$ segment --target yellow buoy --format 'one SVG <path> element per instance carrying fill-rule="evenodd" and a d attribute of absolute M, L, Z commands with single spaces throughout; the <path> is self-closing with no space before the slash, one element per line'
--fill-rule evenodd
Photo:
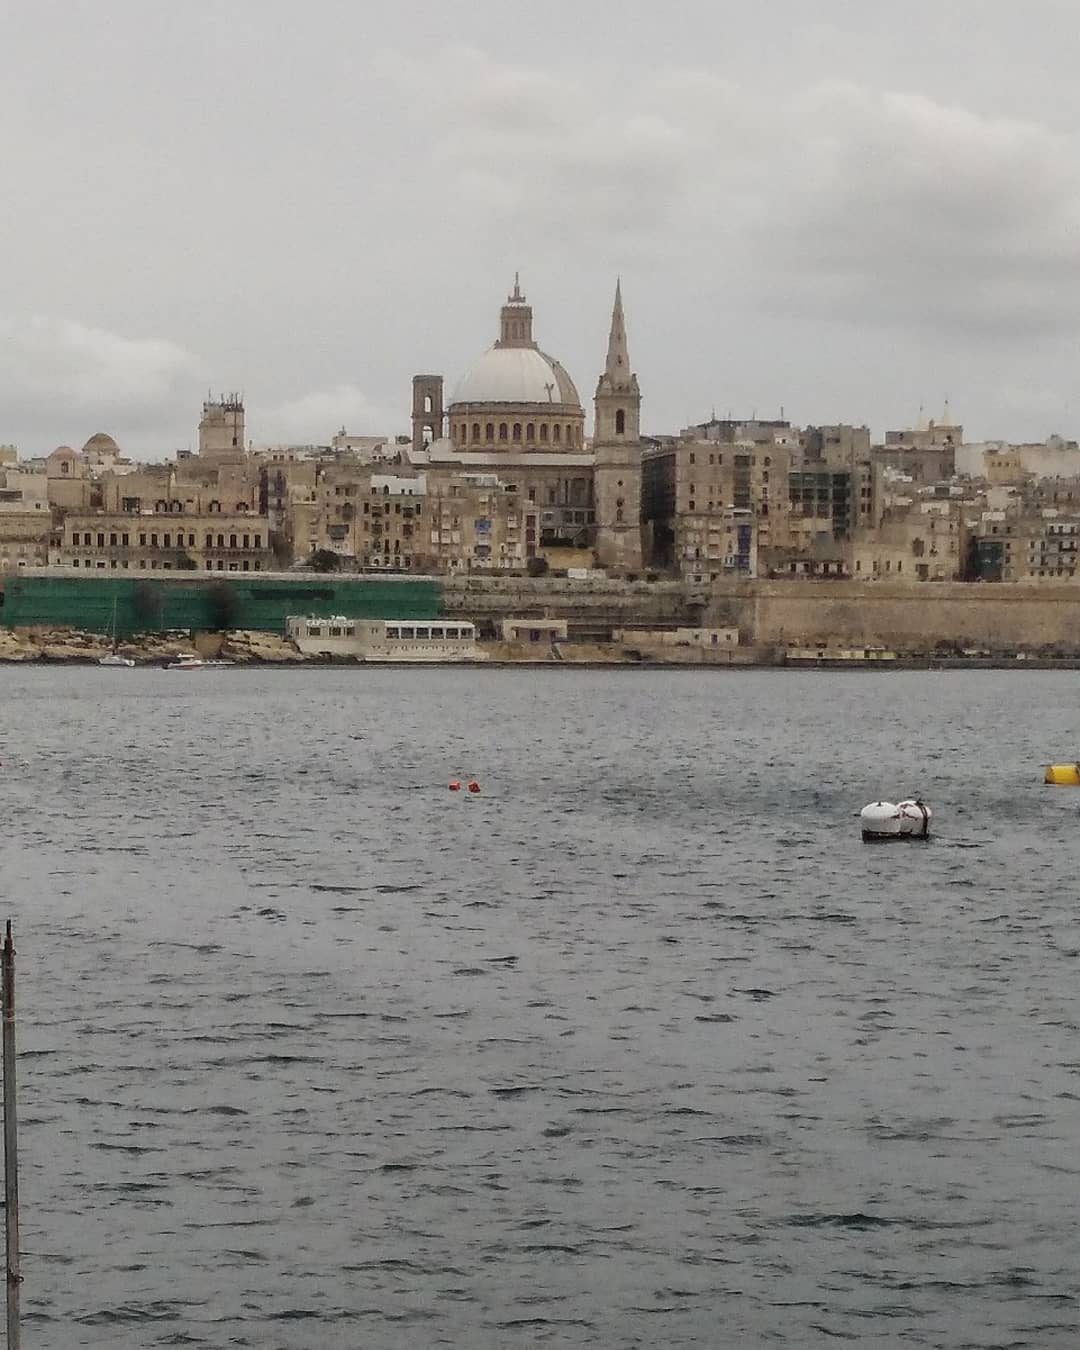
<path fill-rule="evenodd" d="M 1044 780 L 1046 784 L 1069 786 L 1080 786 L 1080 764 L 1073 763 L 1069 764 L 1054 764 L 1047 767 Z"/>

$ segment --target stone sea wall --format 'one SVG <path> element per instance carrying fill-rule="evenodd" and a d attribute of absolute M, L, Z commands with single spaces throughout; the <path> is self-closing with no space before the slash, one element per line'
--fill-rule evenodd
<path fill-rule="evenodd" d="M 724 654 L 681 648 L 642 652 L 648 661 L 683 664 L 732 664 L 779 662 L 786 647 L 822 644 L 853 647 L 877 644 L 914 659 L 951 649 L 993 654 L 1017 652 L 1080 658 L 1080 586 L 1058 585 L 853 583 L 822 581 L 730 581 L 706 587 L 671 581 L 651 583 L 605 579 L 447 577 L 441 606 L 448 615 L 473 620 L 493 640 L 502 617 L 566 618 L 574 641 L 541 653 L 534 644 L 485 643 L 489 660 L 570 664 L 582 660 L 617 663 L 639 659 L 607 641 L 615 628 L 689 626 L 738 627 L 740 646 Z M 127 641 L 120 649 L 140 662 L 165 661 L 184 649 L 243 662 L 292 662 L 306 659 L 286 639 L 268 630 L 223 634 L 151 633 Z M 53 660 L 94 660 L 108 649 L 103 635 L 52 626 L 0 627 L 0 661 Z"/>
<path fill-rule="evenodd" d="M 913 656 L 949 644 L 995 651 L 1056 649 L 1080 654 L 1080 585 L 1046 585 L 808 581 L 727 581 L 701 587 L 679 582 L 626 582 L 602 578 L 578 579 L 448 578 L 443 588 L 446 611 L 482 624 L 510 616 L 565 618 L 581 630 L 610 626 L 696 624 L 739 627 L 741 645 L 771 648 L 818 643 L 858 645 L 879 644 Z"/>
<path fill-rule="evenodd" d="M 704 614 L 707 624 L 737 623 L 744 640 L 779 646 L 816 642 L 879 644 L 906 653 L 929 652 L 948 645 L 992 651 L 1055 649 L 1080 653 L 1080 586 L 1050 585 L 931 583 L 905 585 L 822 581 L 818 582 L 758 582 L 714 587 Z"/>

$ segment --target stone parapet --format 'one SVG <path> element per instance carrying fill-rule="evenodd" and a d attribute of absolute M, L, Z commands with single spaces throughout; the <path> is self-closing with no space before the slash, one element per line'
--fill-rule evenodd
<path fill-rule="evenodd" d="M 879 644 L 903 652 L 925 652 L 944 647 L 977 648 L 993 652 L 1009 649 L 1072 648 L 1080 652 L 1080 586 L 973 583 L 937 583 L 903 584 L 824 581 L 804 582 L 765 581 L 713 585 L 704 616 L 705 624 L 737 624 L 744 640 L 773 645 L 825 642 Z"/>

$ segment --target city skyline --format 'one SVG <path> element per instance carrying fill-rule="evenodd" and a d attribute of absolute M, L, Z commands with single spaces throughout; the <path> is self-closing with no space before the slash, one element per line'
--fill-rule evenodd
<path fill-rule="evenodd" d="M 216 12 L 158 10 L 121 0 L 83 7 L 14 3 L 4 61 L 10 112 L 0 136 L 18 192 L 0 230 L 9 269 L 0 310 L 0 436 L 33 455 L 106 429 L 135 454 L 159 457 L 193 442 L 190 411 L 210 388 L 244 388 L 257 442 L 324 440 L 343 424 L 356 434 L 405 431 L 411 373 L 439 369 L 451 384 L 491 339 L 491 316 L 516 268 L 536 305 L 538 335 L 584 388 L 599 374 L 612 280 L 621 273 L 647 433 L 667 433 L 716 413 L 870 425 L 875 435 L 939 414 L 946 397 L 972 439 L 1034 440 L 1080 432 L 1073 387 L 1080 302 L 1080 176 L 1073 166 L 1080 101 L 1068 78 L 1078 47 L 1065 5 L 1046 0 L 1018 15 L 1006 4 L 909 5 L 902 18 L 867 14 L 835 1 L 805 9 L 783 1 L 751 15 L 734 5 L 687 4 L 676 18 L 627 2 L 616 25 L 557 0 L 541 14 L 483 3 L 439 8 L 407 2 L 367 23 L 342 4 L 313 4 L 302 17 L 272 0 Z"/>

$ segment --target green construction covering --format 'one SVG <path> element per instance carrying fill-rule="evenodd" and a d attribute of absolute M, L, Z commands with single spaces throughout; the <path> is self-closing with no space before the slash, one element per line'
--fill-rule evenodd
<path fill-rule="evenodd" d="M 327 575 L 225 575 L 166 578 L 156 576 L 118 577 L 16 574 L 0 578 L 0 624 L 7 628 L 34 626 L 65 627 L 101 633 L 115 632 L 122 637 L 144 632 L 175 630 L 255 630 L 282 633 L 288 615 L 345 616 L 359 618 L 419 619 L 438 618 L 444 614 L 442 588 L 438 580 Z"/>

